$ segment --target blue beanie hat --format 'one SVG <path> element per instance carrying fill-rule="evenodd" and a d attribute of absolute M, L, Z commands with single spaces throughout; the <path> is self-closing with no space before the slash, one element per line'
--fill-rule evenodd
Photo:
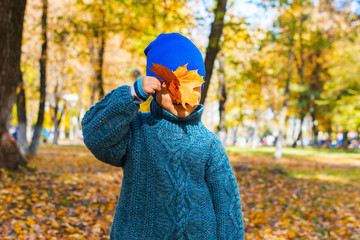
<path fill-rule="evenodd" d="M 188 70 L 198 70 L 197 73 L 205 79 L 205 67 L 202 55 L 199 49 L 186 37 L 178 33 L 162 33 L 157 36 L 157 38 L 153 41 L 145 48 L 144 52 L 147 58 L 147 62 L 146 75 L 149 76 L 157 77 L 163 81 L 164 80 L 159 77 L 152 71 L 148 68 L 154 67 L 152 63 L 160 64 L 168 68 L 172 71 L 174 71 L 179 67 L 188 64 L 187 67 Z M 155 98 L 155 93 L 151 95 Z M 204 84 L 202 84 L 202 91 Z"/>

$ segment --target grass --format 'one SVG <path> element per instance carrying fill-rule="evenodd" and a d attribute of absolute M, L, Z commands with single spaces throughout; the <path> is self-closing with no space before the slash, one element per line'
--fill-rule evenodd
<path fill-rule="evenodd" d="M 311 156 L 315 154 L 328 155 L 347 155 L 347 156 L 356 158 L 360 161 L 360 151 L 349 150 L 339 149 L 324 149 L 302 148 L 295 148 L 285 147 L 287 148 L 283 148 L 283 155 L 286 156 Z M 258 147 L 254 149 L 250 147 L 243 147 L 229 146 L 225 149 L 234 153 L 249 153 L 258 154 L 271 155 L 275 152 L 276 148 L 274 147 Z"/>
<path fill-rule="evenodd" d="M 284 148 L 282 157 L 280 160 L 276 160 L 272 157 L 276 147 L 260 147 L 255 149 L 249 148 L 244 148 L 229 146 L 225 148 L 233 161 L 238 161 L 240 165 L 241 162 L 249 164 L 253 166 L 255 162 L 263 163 L 274 168 L 280 168 L 290 176 L 301 179 L 311 179 L 344 183 L 356 182 L 360 183 L 360 153 L 358 152 L 335 149 L 318 149 Z"/>
<path fill-rule="evenodd" d="M 286 161 L 299 162 L 308 162 L 317 163 L 338 165 L 354 167 L 355 166 L 360 167 L 360 152 L 358 151 L 335 149 L 330 149 L 294 148 L 283 148 L 282 153 L 283 158 L 279 162 L 286 160 Z M 275 147 L 259 147 L 255 149 L 248 147 L 241 147 L 227 146 L 226 149 L 228 153 L 236 156 L 251 157 L 263 157 L 272 158 L 273 155 L 276 149 Z"/>
<path fill-rule="evenodd" d="M 333 168 L 325 168 L 327 167 L 319 169 L 320 168 L 312 169 L 307 168 L 297 169 L 292 169 L 288 171 L 289 176 L 291 176 L 295 178 L 312 179 L 316 179 L 320 180 L 338 182 L 345 183 L 356 182 L 360 183 L 360 169 L 355 169 Z"/>

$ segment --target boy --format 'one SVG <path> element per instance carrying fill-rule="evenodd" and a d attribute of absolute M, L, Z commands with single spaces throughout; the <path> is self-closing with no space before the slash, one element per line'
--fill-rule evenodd
<path fill-rule="evenodd" d="M 149 69 L 153 63 L 161 64 L 173 71 L 187 63 L 188 70 L 197 70 L 200 76 L 205 76 L 204 62 L 200 51 L 189 39 L 177 33 L 163 33 L 147 46 L 144 52 L 147 57 L 147 65 L 146 76 L 140 78 L 130 87 L 125 85 L 114 89 L 87 111 L 81 122 L 85 144 L 98 160 L 123 168 L 124 176 L 120 195 L 114 216 L 110 234 L 111 240 L 130 239 L 192 239 L 196 240 L 223 239 L 244 239 L 244 231 L 240 196 L 236 180 L 224 148 L 217 136 L 206 128 L 200 120 L 204 107 L 200 104 L 185 107 L 177 103 L 171 98 L 165 82 Z M 150 112 L 142 113 L 138 111 L 139 105 L 151 95 L 155 96 L 150 103 Z M 201 86 L 193 89 L 198 95 L 198 104 L 200 99 Z"/>

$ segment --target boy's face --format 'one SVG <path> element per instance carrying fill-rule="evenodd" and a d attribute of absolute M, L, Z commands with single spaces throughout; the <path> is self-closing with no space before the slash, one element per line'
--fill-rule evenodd
<path fill-rule="evenodd" d="M 192 106 L 186 104 L 186 107 L 188 108 L 184 108 L 181 104 L 177 104 L 173 103 L 172 98 L 171 100 L 170 94 L 166 87 L 165 83 L 163 82 L 161 86 L 161 91 L 157 91 L 155 96 L 156 102 L 166 110 L 176 116 L 180 118 L 184 118 L 190 115 L 197 107 L 200 101 L 201 95 L 201 86 L 194 88 L 194 90 L 198 95 L 198 100 L 196 105 Z"/>

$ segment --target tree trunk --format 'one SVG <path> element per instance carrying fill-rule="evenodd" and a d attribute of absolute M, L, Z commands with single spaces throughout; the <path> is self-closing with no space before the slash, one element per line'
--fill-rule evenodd
<path fill-rule="evenodd" d="M 54 121 L 54 133 L 53 144 L 57 145 L 58 143 L 59 129 L 59 125 L 56 119 Z"/>
<path fill-rule="evenodd" d="M 54 133 L 53 144 L 57 145 L 58 144 L 59 128 L 59 123 L 57 117 L 58 110 L 59 106 L 59 103 L 58 98 L 56 93 L 55 102 L 54 115 L 52 117 L 53 122 L 54 126 Z M 58 87 L 54 88 L 57 89 L 57 88 Z"/>
<path fill-rule="evenodd" d="M 225 78 L 225 60 L 223 52 L 218 58 L 219 66 L 218 74 L 219 80 L 218 98 L 219 100 L 219 119 L 218 134 L 221 140 L 223 145 L 225 146 L 226 142 L 226 131 L 225 110 L 225 104 L 227 96 L 226 97 Z"/>
<path fill-rule="evenodd" d="M 295 139 L 296 129 L 296 124 L 297 126 L 296 122 L 297 124 L 296 117 L 295 115 L 294 123 L 292 127 L 292 137 L 291 135 L 292 139 Z"/>
<path fill-rule="evenodd" d="M 206 51 L 205 64 L 205 82 L 204 87 L 202 91 L 200 103 L 204 105 L 209 86 L 214 64 L 215 59 L 217 54 L 220 49 L 219 44 L 220 39 L 222 34 L 224 22 L 224 17 L 226 12 L 226 8 L 227 0 L 217 0 L 216 2 L 215 17 L 213 22 L 211 26 L 211 31 L 209 37 L 209 41 L 208 46 Z"/>
<path fill-rule="evenodd" d="M 355 152 L 356 151 L 360 149 L 360 131 L 358 130 L 355 132 L 357 133 L 356 140 L 357 142 L 354 148 Z"/>
<path fill-rule="evenodd" d="M 279 123 L 279 132 L 277 138 L 276 145 L 276 149 L 274 154 L 274 158 L 276 159 L 280 159 L 282 155 L 283 142 L 284 140 L 283 133 L 285 129 L 285 122 L 287 111 L 287 101 L 284 101 L 282 110 L 281 111 Z"/>
<path fill-rule="evenodd" d="M 331 135 L 332 133 L 331 128 L 328 132 L 328 138 L 326 140 L 326 148 L 330 149 L 331 147 Z"/>
<path fill-rule="evenodd" d="M 256 149 L 257 145 L 258 129 L 258 118 L 255 118 L 255 122 L 254 127 L 252 132 L 251 141 L 251 147 L 252 149 Z"/>
<path fill-rule="evenodd" d="M 46 92 L 46 74 L 47 52 L 47 16 L 48 0 L 42 0 L 43 5 L 42 20 L 42 41 L 43 39 L 42 48 L 40 62 L 40 100 L 37 121 L 31 143 L 30 148 L 30 152 L 36 156 L 38 149 L 40 143 L 40 139 L 43 126 L 45 108 Z"/>
<path fill-rule="evenodd" d="M 90 106 L 94 105 L 95 101 L 96 85 L 94 76 L 96 75 L 95 72 L 94 67 L 95 69 L 95 55 L 94 51 L 96 42 L 95 39 L 95 37 L 91 37 L 90 42 L 89 55 L 90 53 L 90 64 L 93 69 L 90 70 L 94 72 L 91 75 L 91 84 L 90 88 L 91 88 L 90 102 Z"/>
<path fill-rule="evenodd" d="M 340 147 L 344 149 L 348 149 L 348 146 L 349 142 L 347 138 L 348 132 L 348 130 L 346 130 L 343 134 L 343 139 L 340 145 Z"/>
<path fill-rule="evenodd" d="M 101 33 L 100 38 L 100 44 L 98 52 L 98 65 L 96 73 L 97 77 L 97 82 L 98 86 L 97 86 L 99 93 L 99 100 L 103 98 L 104 97 L 103 78 L 103 64 L 104 60 L 105 42 L 105 37 L 103 32 L 99 32 Z"/>
<path fill-rule="evenodd" d="M 102 32 L 98 31 L 99 30 L 94 30 L 94 36 L 91 43 L 90 50 L 91 65 L 93 66 L 94 71 L 92 87 L 92 91 L 90 100 L 90 104 L 93 105 L 95 101 L 97 101 L 104 97 L 103 78 L 103 68 L 105 45 L 105 38 Z M 97 92 L 98 94 L 98 99 L 97 96 Z"/>
<path fill-rule="evenodd" d="M 300 115 L 300 127 L 298 135 L 296 139 L 294 139 L 294 141 L 292 145 L 293 148 L 296 148 L 297 144 L 298 141 L 301 140 L 301 145 L 303 148 L 302 132 L 302 128 L 304 116 L 303 110 L 301 108 Z"/>
<path fill-rule="evenodd" d="M 298 37 L 299 43 L 299 48 L 300 46 L 299 53 L 299 58 L 298 56 L 297 58 L 295 53 L 293 53 L 295 57 L 298 75 L 300 79 L 301 85 L 304 86 L 304 71 L 305 65 L 304 54 L 303 33 L 303 27 L 302 27 L 305 20 L 305 16 L 302 12 L 300 18 L 299 35 L 299 39 Z M 303 92 L 301 92 L 299 97 L 300 111 L 300 120 L 301 118 L 300 130 L 297 138 L 292 145 L 293 148 L 295 148 L 297 144 L 297 141 L 301 140 L 301 146 L 304 147 L 303 143 L 302 134 L 302 127 L 304 116 L 304 103 L 302 102 L 306 101 L 306 97 Z"/>
<path fill-rule="evenodd" d="M 0 129 L 0 168 L 3 168 L 14 171 L 18 170 L 20 165 L 25 165 L 27 164 L 27 160 L 21 155 L 19 147 L 16 141 L 10 133 L 6 130 Z"/>
<path fill-rule="evenodd" d="M 287 132 L 288 128 L 288 125 L 287 124 L 289 119 L 289 115 L 288 117 L 286 112 L 286 117 L 284 122 L 283 135 L 283 141 L 284 147 L 286 146 L 286 142 L 288 135 L 288 130 Z"/>
<path fill-rule="evenodd" d="M 16 91 L 21 74 L 20 69 L 21 47 L 22 43 L 23 25 L 24 16 L 26 4 L 26 0 L 2 0 L 0 6 L 0 44 L 1 48 L 0 55 L 0 132 L 0 168 L 5 168 L 11 170 L 17 170 L 19 166 L 28 163 L 22 156 L 20 150 L 14 138 L 9 134 L 8 130 L 10 126 L 10 122 L 12 117 L 12 111 L 13 105 L 16 100 Z"/>
<path fill-rule="evenodd" d="M 20 148 L 21 154 L 25 155 L 29 153 L 29 149 L 27 141 L 27 128 L 26 107 L 26 100 L 25 93 L 24 84 L 22 76 L 22 73 L 20 73 L 20 77 L 19 92 L 17 95 L 16 106 L 17 104 L 17 112 L 18 126 L 17 141 Z"/>
<path fill-rule="evenodd" d="M 313 147 L 319 148 L 318 139 L 318 129 L 316 125 L 315 124 L 315 119 L 316 121 L 315 115 L 316 117 L 315 107 L 312 112 L 311 110 L 312 124 L 312 129 L 313 143 Z"/>
<path fill-rule="evenodd" d="M 52 116 L 52 118 L 54 125 L 54 135 L 53 144 L 58 144 L 59 132 L 59 127 L 64 113 L 66 108 L 66 104 L 64 104 L 64 106 L 61 111 L 59 119 L 58 116 L 57 118 L 59 106 L 58 104 L 59 102 L 56 97 L 56 103 L 54 111 L 54 116 Z"/>
<path fill-rule="evenodd" d="M 314 69 L 312 70 L 311 75 L 312 80 L 310 84 L 310 91 L 314 93 L 318 92 L 320 96 L 321 91 L 323 91 L 323 82 L 320 75 L 323 69 L 322 63 L 319 60 L 322 55 L 324 55 L 322 50 L 321 50 L 318 45 L 317 48 L 314 54 L 314 60 L 316 63 Z M 317 101 L 319 98 L 317 94 L 313 94 L 312 96 L 311 94 L 311 100 L 312 110 L 310 111 L 312 119 L 312 131 L 313 143 L 313 147 L 319 148 L 318 137 L 318 133 L 319 131 L 316 123 L 316 117 L 318 112 L 318 108 Z M 320 31 L 316 34 L 321 35 Z"/>
<path fill-rule="evenodd" d="M 283 133 L 285 129 L 285 125 L 287 113 L 287 104 L 290 97 L 290 83 L 292 72 L 293 71 L 289 70 L 289 72 L 287 72 L 286 82 L 284 100 L 280 114 L 279 127 L 279 135 L 278 133 L 276 144 L 275 143 L 276 149 L 274 155 L 274 157 L 276 160 L 280 159 L 282 155 L 283 139 Z M 288 65 L 289 65 L 289 69 L 291 69 L 291 64 L 292 66 L 295 57 L 292 53 L 291 47 L 288 51 L 289 60 Z M 293 40 L 294 39 L 290 40 L 293 41 Z"/>
<path fill-rule="evenodd" d="M 95 74 L 94 81 L 92 87 L 92 93 L 90 101 L 90 104 L 93 105 L 96 99 L 96 93 L 99 93 L 97 101 L 98 100 L 102 99 L 104 97 L 103 76 L 103 69 L 104 55 L 106 40 L 105 36 L 105 32 L 102 30 L 97 29 L 93 29 L 94 33 L 94 38 L 93 36 L 90 48 L 90 52 L 91 62 L 94 69 L 94 76 Z M 105 26 L 105 14 L 102 8 L 102 17 L 101 22 L 102 20 L 102 26 L 106 27 Z M 94 49 L 96 49 L 96 53 L 95 54 Z"/>

